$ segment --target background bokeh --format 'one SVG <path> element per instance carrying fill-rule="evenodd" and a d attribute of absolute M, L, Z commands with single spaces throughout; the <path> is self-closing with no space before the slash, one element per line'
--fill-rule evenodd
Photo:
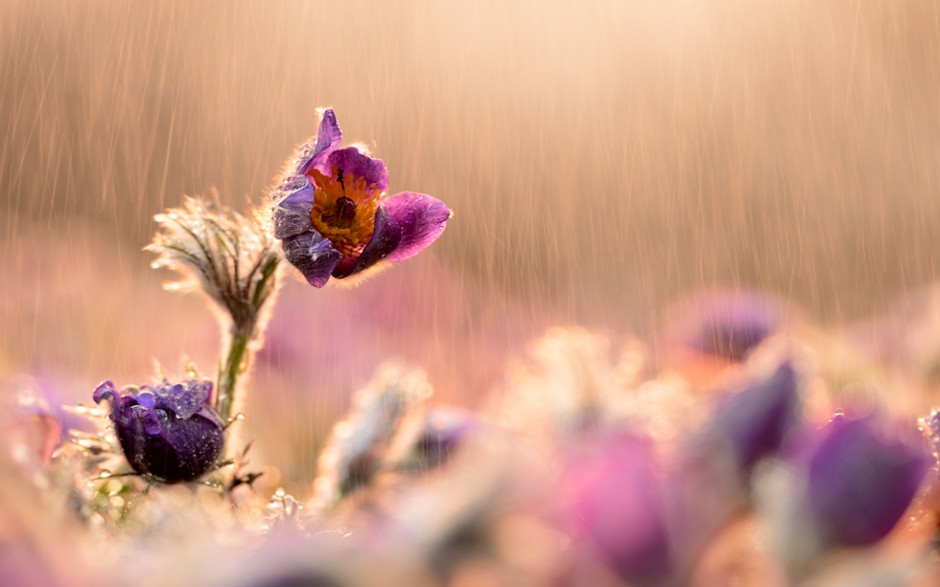
<path fill-rule="evenodd" d="M 700 287 L 737 285 L 769 289 L 803 318 L 832 329 L 870 315 L 937 278 L 940 223 L 940 7 L 932 0 L 871 3 L 809 0 L 749 0 L 389 2 L 170 1 L 153 3 L 70 0 L 4 0 L 0 13 L 0 374 L 33 373 L 48 393 L 67 400 L 84 399 L 103 377 L 122 385 L 149 377 L 154 357 L 173 370 L 186 355 L 213 373 L 218 347 L 217 327 L 199 299 L 162 291 L 143 248 L 154 230 L 152 216 L 182 197 L 217 188 L 228 205 L 262 202 L 275 172 L 297 143 L 315 132 L 315 107 L 333 106 L 347 138 L 364 142 L 388 165 L 392 189 L 435 194 L 456 212 L 446 234 L 427 253 L 352 290 L 315 290 L 297 281 L 286 283 L 254 379 L 251 426 L 263 461 L 280 465 L 291 482 L 309 481 L 311 461 L 324 430 L 383 358 L 398 357 L 426 368 L 442 400 L 473 404 L 500 379 L 505 359 L 521 354 L 526 340 L 554 323 L 574 323 L 648 337 L 656 334 L 675 298 Z"/>

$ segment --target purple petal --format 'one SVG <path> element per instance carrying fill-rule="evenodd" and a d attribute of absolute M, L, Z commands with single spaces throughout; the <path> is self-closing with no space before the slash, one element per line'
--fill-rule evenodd
<path fill-rule="evenodd" d="M 401 239 L 396 249 L 386 256 L 389 261 L 399 261 L 407 259 L 417 254 L 435 241 L 442 234 L 452 213 L 443 202 L 428 195 L 410 192 L 402 192 L 385 199 L 381 206 L 386 210 L 389 216 L 401 228 Z"/>
<path fill-rule="evenodd" d="M 809 456 L 806 495 L 808 509 L 818 530 L 831 546 L 859 546 L 873 544 L 887 535 L 899 520 L 912 501 L 928 469 L 930 460 L 924 447 L 896 438 L 885 438 L 873 417 L 852 421 L 837 417 L 820 431 L 821 437 Z"/>
<path fill-rule="evenodd" d="M 197 414 L 186 421 L 172 421 L 166 427 L 165 439 L 173 449 L 174 467 L 162 472 L 161 476 L 171 480 L 175 477 L 185 480 L 199 477 L 210 469 L 221 453 L 224 443 L 224 434 L 217 417 L 206 419 Z"/>
<path fill-rule="evenodd" d="M 160 419 L 156 410 L 149 410 L 141 405 L 135 405 L 130 408 L 134 415 L 143 423 L 143 427 L 147 434 L 151 436 L 161 434 L 163 430 Z"/>
<path fill-rule="evenodd" d="M 799 377 L 790 362 L 784 362 L 770 377 L 758 381 L 732 396 L 717 409 L 709 427 L 712 433 L 728 441 L 728 446 L 735 458 L 741 474 L 747 476 L 759 460 L 780 450 L 788 433 L 798 426 L 802 404 L 799 394 Z"/>
<path fill-rule="evenodd" d="M 333 270 L 340 261 L 341 254 L 332 245 L 330 241 L 315 231 L 311 230 L 285 239 L 281 243 L 287 260 L 297 268 L 314 287 L 323 287 L 328 281 Z"/>
<path fill-rule="evenodd" d="M 117 396 L 117 392 L 113 384 L 109 379 L 100 384 L 93 392 L 93 399 L 97 405 L 99 404 L 104 400 L 114 401 Z"/>
<path fill-rule="evenodd" d="M 565 512 L 576 537 L 585 539 L 618 575 L 632 584 L 658 585 L 670 572 L 674 563 L 672 548 L 667 528 L 665 504 L 662 499 L 663 489 L 656 473 L 657 465 L 651 444 L 640 438 L 623 436 L 608 439 L 597 447 L 594 454 L 581 454 L 568 468 L 565 480 L 568 497 L 565 504 Z"/>
<path fill-rule="evenodd" d="M 224 425 L 220 417 L 208 406 L 204 406 L 194 415 L 205 419 L 214 424 L 220 428 L 224 428 Z"/>
<path fill-rule="evenodd" d="M 298 169 L 298 174 L 305 174 L 313 167 L 321 167 L 324 161 L 329 155 L 341 142 L 342 133 L 339 127 L 332 109 L 328 109 L 324 111 L 320 124 L 316 140 L 309 154 L 304 156 Z"/>
<path fill-rule="evenodd" d="M 315 196 L 313 187 L 306 178 L 302 177 L 303 187 L 289 194 L 276 204 L 273 210 L 275 233 L 275 238 L 282 239 L 299 234 L 311 229 L 311 214 Z"/>
<path fill-rule="evenodd" d="M 349 147 L 333 151 L 327 158 L 324 173 L 331 175 L 334 167 L 340 169 L 344 178 L 356 177 L 364 179 L 367 187 L 373 187 L 383 193 L 388 189 L 388 175 L 386 167 L 382 160 L 368 157 L 354 147 Z"/>
<path fill-rule="evenodd" d="M 740 362 L 765 339 L 777 332 L 782 326 L 783 321 L 779 305 L 773 297 L 755 291 L 739 290 L 716 290 L 698 296 L 690 302 L 690 316 L 687 330 L 682 336 L 684 345 L 696 351 L 735 362 Z"/>
<path fill-rule="evenodd" d="M 355 265 L 349 269 L 339 268 L 334 272 L 334 277 L 341 278 L 363 271 L 385 258 L 399 246 L 401 239 L 401 228 L 388 214 L 386 210 L 381 206 L 376 210 L 375 225 L 372 237 L 357 259 Z"/>

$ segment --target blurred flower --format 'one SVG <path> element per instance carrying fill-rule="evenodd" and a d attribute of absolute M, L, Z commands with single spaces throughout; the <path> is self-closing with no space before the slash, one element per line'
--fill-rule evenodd
<path fill-rule="evenodd" d="M 394 364 L 388 364 L 383 366 L 370 384 L 355 394 L 351 411 L 347 419 L 336 424 L 326 447 L 320 457 L 318 476 L 315 481 L 316 505 L 323 507 L 333 506 L 348 495 L 369 484 L 375 474 L 381 469 L 386 452 L 402 421 L 433 392 L 422 371 L 410 370 Z"/>
<path fill-rule="evenodd" d="M 716 410 L 707 428 L 707 433 L 723 439 L 734 458 L 737 469 L 742 476 L 747 476 L 759 460 L 776 452 L 781 448 L 788 433 L 799 424 L 802 404 L 798 389 L 798 375 L 791 363 L 787 361 L 782 364 L 768 377 L 753 382 L 744 389 L 727 398 Z"/>
<path fill-rule="evenodd" d="M 568 495 L 566 502 L 567 517 L 575 539 L 585 540 L 609 567 L 630 584 L 647 585 L 663 579 L 673 570 L 673 555 L 668 531 L 662 483 L 659 478 L 652 443 L 642 438 L 622 434 L 604 441 L 588 455 L 580 455 L 569 465 L 565 476 Z"/>
<path fill-rule="evenodd" d="M 194 282 L 231 317 L 233 333 L 251 337 L 262 318 L 262 308 L 276 289 L 275 271 L 278 263 L 278 256 L 272 247 L 272 240 L 263 228 L 259 210 L 244 216 L 203 199 L 186 197 L 182 207 L 169 210 L 154 217 L 161 228 L 146 249 L 158 255 L 153 267 L 170 267 Z M 173 288 L 189 284 L 173 284 Z"/>
<path fill-rule="evenodd" d="M 930 455 L 924 447 L 900 436 L 890 437 L 884 423 L 872 416 L 849 421 L 840 412 L 821 430 L 802 456 L 806 485 L 803 499 L 805 508 L 820 539 L 827 546 L 862 546 L 872 544 L 884 538 L 897 523 L 914 498 L 930 466 Z"/>
<path fill-rule="evenodd" d="M 127 460 L 136 473 L 152 476 L 167 483 L 175 483 L 197 479 L 215 466 L 224 445 L 223 425 L 209 404 L 212 388 L 211 381 L 191 380 L 174 384 L 165 380 L 160 384 L 153 386 L 129 387 L 118 392 L 110 381 L 103 382 L 95 391 L 93 397 L 97 404 L 106 399 L 111 403 L 111 416 L 119 442 Z"/>
<path fill-rule="evenodd" d="M 505 392 L 495 399 L 495 408 L 498 419 L 509 427 L 545 441 L 568 441 L 586 434 L 592 434 L 608 425 L 614 414 L 610 408 L 621 400 L 633 377 L 626 376 L 623 369 L 611 360 L 611 345 L 608 338 L 579 327 L 553 327 L 527 346 L 529 361 L 517 361 L 509 365 Z"/>
<path fill-rule="evenodd" d="M 388 185 L 387 169 L 381 160 L 371 158 L 355 147 L 338 148 L 342 136 L 333 111 L 328 109 L 323 114 L 316 139 L 300 148 L 294 159 L 288 164 L 283 177 L 272 194 L 276 202 L 273 209 L 275 237 L 281 239 L 285 256 L 314 287 L 324 287 L 331 276 L 340 279 L 359 273 L 384 261 L 400 261 L 414 256 L 435 241 L 442 234 L 451 212 L 442 202 L 430 196 L 411 192 L 403 192 L 384 198 Z"/>
<path fill-rule="evenodd" d="M 454 408 L 432 407 L 403 424 L 389 451 L 388 461 L 399 471 L 424 472 L 444 464 L 471 436 L 480 432 L 483 425 L 480 419 L 470 412 Z"/>
<path fill-rule="evenodd" d="M 719 289 L 701 293 L 686 300 L 678 311 L 681 317 L 673 329 L 680 345 L 686 349 L 709 356 L 733 362 L 740 362 L 756 347 L 767 338 L 779 330 L 783 321 L 779 305 L 773 297 L 757 292 L 733 289 L 727 290 Z"/>

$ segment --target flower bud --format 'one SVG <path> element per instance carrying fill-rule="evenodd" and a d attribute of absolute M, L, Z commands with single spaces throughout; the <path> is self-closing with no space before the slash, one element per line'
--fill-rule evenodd
<path fill-rule="evenodd" d="M 732 362 L 743 362 L 752 350 L 757 347 L 767 338 L 778 332 L 783 325 L 782 312 L 778 303 L 773 297 L 756 291 L 738 290 L 715 290 L 697 295 L 687 301 L 683 312 L 685 319 L 677 334 L 683 347 L 699 353 Z"/>
<path fill-rule="evenodd" d="M 667 577 L 672 570 L 674 561 L 667 526 L 663 491 L 652 444 L 645 439 L 626 435 L 607 439 L 589 454 L 579 456 L 567 468 L 565 479 L 566 492 L 565 511 L 575 540 L 586 545 L 620 577 L 632 584 L 650 584 Z"/>
<path fill-rule="evenodd" d="M 110 417 L 114 424 L 118 440 L 127 460 L 136 473 L 152 476 L 167 483 L 190 481 L 198 478 L 213 468 L 222 451 L 224 442 L 223 425 L 208 403 L 212 392 L 212 382 L 193 380 L 173 384 L 166 380 L 156 386 L 129 387 L 118 392 L 110 381 L 105 381 L 95 390 L 93 398 L 97 404 L 106 399 L 112 404 Z"/>
<path fill-rule="evenodd" d="M 798 391 L 799 377 L 791 363 L 787 361 L 780 365 L 772 375 L 754 382 L 741 391 L 731 396 L 717 409 L 710 426 L 712 432 L 726 439 L 739 471 L 742 475 L 747 476 L 760 459 L 773 454 L 781 448 L 788 433 L 799 424 L 802 402 Z"/>
<path fill-rule="evenodd" d="M 884 538 L 897 523 L 914 498 L 930 465 L 929 454 L 923 446 L 898 437 L 889 437 L 873 416 L 851 421 L 838 414 L 823 428 L 808 452 L 805 462 L 805 506 L 819 537 L 829 546 L 862 546 L 872 544 Z"/>

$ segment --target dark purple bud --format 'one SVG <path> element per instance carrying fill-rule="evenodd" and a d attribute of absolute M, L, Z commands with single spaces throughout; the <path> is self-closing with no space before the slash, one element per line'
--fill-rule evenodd
<path fill-rule="evenodd" d="M 651 442 L 631 436 L 622 436 L 605 441 L 594 454 L 582 455 L 567 470 L 566 483 L 569 494 L 566 510 L 569 523 L 576 540 L 587 545 L 615 572 L 630 584 L 648 584 L 666 578 L 673 568 L 673 555 L 668 534 L 662 484 L 658 476 Z"/>
<path fill-rule="evenodd" d="M 802 404 L 798 389 L 799 378 L 791 363 L 787 361 L 780 365 L 773 374 L 766 378 L 752 383 L 743 390 L 729 397 L 716 411 L 711 421 L 709 432 L 715 437 L 728 440 L 726 445 L 734 457 L 738 469 L 743 476 L 748 476 L 758 461 L 779 451 L 788 433 L 799 424 Z"/>
<path fill-rule="evenodd" d="M 214 467 L 222 451 L 224 440 L 223 425 L 209 404 L 212 391 L 212 382 L 193 380 L 173 384 L 165 380 L 161 385 L 126 388 L 119 393 L 110 381 L 103 382 L 95 391 L 93 398 L 97 404 L 107 399 L 112 407 L 110 417 L 114 424 L 118 439 L 127 460 L 135 472 L 152 476 L 167 483 L 190 481 L 198 478 Z"/>
<path fill-rule="evenodd" d="M 916 495 L 931 463 L 930 455 L 924 446 L 913 441 L 915 437 L 903 438 L 896 434 L 890 435 L 886 424 L 871 416 L 851 422 L 838 413 L 829 424 L 822 428 L 804 456 L 806 481 L 805 506 L 820 537 L 829 546 L 861 546 L 873 544 L 886 536 L 897 523 Z"/>

